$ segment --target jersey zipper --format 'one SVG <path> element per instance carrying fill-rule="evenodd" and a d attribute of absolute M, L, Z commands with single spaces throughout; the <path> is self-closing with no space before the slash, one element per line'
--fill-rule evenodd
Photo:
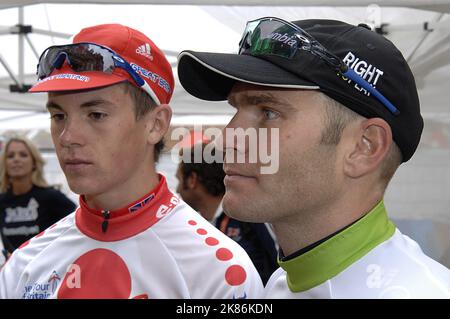
<path fill-rule="evenodd" d="M 110 217 L 110 212 L 108 210 L 104 210 L 103 212 L 102 210 L 102 214 L 104 218 L 104 219 L 102 223 L 102 232 L 105 233 L 106 233 L 108 225 L 108 221 Z"/>

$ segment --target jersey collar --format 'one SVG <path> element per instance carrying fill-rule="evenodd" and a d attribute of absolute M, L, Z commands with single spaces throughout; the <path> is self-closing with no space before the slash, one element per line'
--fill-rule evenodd
<path fill-rule="evenodd" d="M 287 273 L 287 282 L 291 291 L 296 292 L 306 291 L 316 286 L 337 275 L 353 263 L 361 258 L 376 246 L 390 238 L 395 233 L 395 225 L 388 219 L 383 200 L 381 200 L 371 211 L 355 223 L 319 245 L 311 250 L 295 258 L 285 261 L 278 260 L 279 264 Z"/>
<path fill-rule="evenodd" d="M 178 204 L 178 198 L 168 189 L 165 177 L 163 175 L 159 175 L 160 180 L 158 184 L 152 191 L 136 201 L 118 210 L 109 211 L 108 226 L 106 232 L 102 231 L 102 223 L 105 221 L 103 211 L 89 208 L 86 203 L 83 196 L 80 196 L 80 206 L 76 212 L 75 217 L 76 224 L 80 231 L 89 237 L 101 241 L 116 241 L 125 239 L 133 236 L 147 229 L 171 212 L 174 207 Z"/>

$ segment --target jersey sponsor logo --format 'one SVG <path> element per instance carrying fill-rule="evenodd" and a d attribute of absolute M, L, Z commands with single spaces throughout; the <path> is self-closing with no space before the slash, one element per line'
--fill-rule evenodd
<path fill-rule="evenodd" d="M 30 227 L 24 226 L 12 228 L 3 227 L 2 231 L 5 236 L 27 236 L 35 234 L 38 234 L 40 231 L 38 224 Z"/>
<path fill-rule="evenodd" d="M 151 53 L 151 48 L 149 44 L 147 43 L 144 44 L 140 46 L 136 49 L 136 53 L 144 56 L 148 58 L 152 61 L 153 61 L 153 57 Z"/>
<path fill-rule="evenodd" d="M 169 203 L 167 204 L 169 205 L 161 204 L 156 213 L 156 217 L 159 219 L 160 219 L 169 214 L 173 209 L 179 202 L 179 199 L 176 197 L 178 196 L 173 195 L 171 198 Z"/>
<path fill-rule="evenodd" d="M 24 287 L 24 292 L 22 296 L 23 299 L 47 299 L 53 295 L 56 291 L 58 284 L 61 279 L 57 272 L 54 269 L 51 275 L 50 275 L 48 280 L 44 281 L 43 283 L 39 282 L 28 285 Z"/>
<path fill-rule="evenodd" d="M 48 281 L 51 285 L 52 294 L 53 293 L 55 293 L 57 287 L 59 282 L 61 279 L 57 273 L 55 272 L 57 271 L 53 271 L 53 272 Z"/>
<path fill-rule="evenodd" d="M 11 223 L 22 222 L 33 221 L 37 220 L 38 216 L 38 212 L 39 204 L 35 198 L 31 198 L 28 203 L 26 207 L 20 207 L 22 206 L 14 207 L 10 207 L 5 209 L 5 223 Z"/>

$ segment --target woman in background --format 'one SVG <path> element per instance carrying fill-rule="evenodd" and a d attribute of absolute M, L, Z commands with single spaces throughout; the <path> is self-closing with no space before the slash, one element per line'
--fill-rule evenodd
<path fill-rule="evenodd" d="M 59 191 L 49 186 L 43 175 L 44 159 L 31 141 L 23 137 L 14 137 L 7 141 L 0 158 L 0 231 L 6 253 L 11 253 L 23 243 L 41 232 L 59 220 L 75 210 L 75 204 Z"/>

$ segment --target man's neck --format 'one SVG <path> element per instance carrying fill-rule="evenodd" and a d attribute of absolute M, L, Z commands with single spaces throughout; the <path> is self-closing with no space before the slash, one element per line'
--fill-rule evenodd
<path fill-rule="evenodd" d="M 205 196 L 205 198 L 201 201 L 201 205 L 199 205 L 199 210 L 202 216 L 209 221 L 212 222 L 215 216 L 216 212 L 219 208 L 219 206 L 222 200 L 222 196 Z"/>
<path fill-rule="evenodd" d="M 141 175 L 139 179 L 132 180 L 130 179 L 118 187 L 108 192 L 96 195 L 84 195 L 87 206 L 94 209 L 104 210 L 108 210 L 110 211 L 119 209 L 124 207 L 143 197 L 154 189 L 159 184 L 159 178 L 155 170 L 154 170 L 145 174 Z"/>
<path fill-rule="evenodd" d="M 361 197 L 364 201 L 351 201 L 341 200 L 331 206 L 327 206 L 320 210 L 298 212 L 290 217 L 285 219 L 273 222 L 273 227 L 279 244 L 285 256 L 287 256 L 324 238 L 347 226 L 360 218 L 370 211 L 383 197 L 374 195 L 370 199 L 367 197 Z"/>

